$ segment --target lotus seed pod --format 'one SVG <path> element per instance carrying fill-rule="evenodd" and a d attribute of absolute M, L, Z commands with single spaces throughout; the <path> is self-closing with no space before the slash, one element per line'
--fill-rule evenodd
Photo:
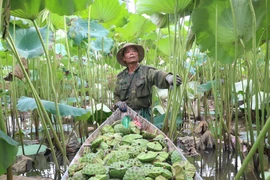
<path fill-rule="evenodd" d="M 146 151 L 148 152 L 143 152 L 138 155 L 137 157 L 141 162 L 146 163 L 151 162 L 156 158 L 157 154 L 156 152 L 150 151 Z"/>
<path fill-rule="evenodd" d="M 120 133 L 124 135 L 130 134 L 131 130 L 129 127 L 127 129 L 124 125 L 120 124 L 118 124 L 114 126 L 114 129 L 115 133 Z"/>
<path fill-rule="evenodd" d="M 137 167 L 132 167 L 128 169 L 125 174 L 123 178 L 123 180 L 145 180 L 146 176 L 145 178 L 144 171 L 141 169 L 143 168 Z"/>
<path fill-rule="evenodd" d="M 101 130 L 101 134 L 106 134 L 106 133 L 110 134 L 114 134 L 114 129 L 111 125 L 107 124 L 106 125 L 105 124 Z"/>
<path fill-rule="evenodd" d="M 175 162 L 179 162 L 183 159 L 182 158 L 177 150 L 173 150 L 170 155 L 171 157 L 171 161 L 173 165 Z"/>
<path fill-rule="evenodd" d="M 162 150 L 162 146 L 159 142 L 155 141 L 153 142 L 149 142 L 147 145 L 147 149 L 151 151 L 161 151 Z"/>
<path fill-rule="evenodd" d="M 104 139 L 100 136 L 97 138 L 93 141 L 92 141 L 91 145 L 91 149 L 94 150 L 100 145 L 103 140 Z"/>
<path fill-rule="evenodd" d="M 99 175 L 96 175 L 88 179 L 89 180 L 107 180 L 108 178 L 109 177 L 105 174 L 101 174 L 103 175 L 97 174 Z"/>
<path fill-rule="evenodd" d="M 153 139 L 157 136 L 156 135 L 147 131 L 143 130 L 142 133 L 143 138 L 148 139 Z"/>
<path fill-rule="evenodd" d="M 118 161 L 120 162 L 115 162 L 110 165 L 109 168 L 109 173 L 110 177 L 117 178 L 118 178 L 122 179 L 124 176 L 127 170 L 130 166 L 129 164 L 123 161 Z"/>
<path fill-rule="evenodd" d="M 107 173 L 107 171 L 106 167 L 101 164 L 87 164 L 82 170 L 82 174 L 88 175 L 91 176 L 100 174 L 102 175 Z"/>

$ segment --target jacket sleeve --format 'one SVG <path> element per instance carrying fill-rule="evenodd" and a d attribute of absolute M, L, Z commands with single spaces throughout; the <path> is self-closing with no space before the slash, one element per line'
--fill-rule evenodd
<path fill-rule="evenodd" d="M 120 101 L 120 87 L 119 78 L 117 78 L 116 85 L 114 92 L 114 103 L 118 103 L 116 102 Z"/>
<path fill-rule="evenodd" d="M 161 89 L 165 89 L 169 88 L 169 84 L 166 80 L 166 76 L 172 73 L 163 72 L 165 71 L 158 70 L 154 68 L 150 68 L 148 72 L 148 78 L 151 82 L 152 84 Z"/>

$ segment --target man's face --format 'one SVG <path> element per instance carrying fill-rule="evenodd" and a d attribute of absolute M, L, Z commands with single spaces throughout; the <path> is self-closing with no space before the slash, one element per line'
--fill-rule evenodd
<path fill-rule="evenodd" d="M 124 51 L 123 60 L 128 64 L 138 63 L 139 61 L 139 54 L 137 50 L 134 46 L 130 46 L 126 47 Z"/>

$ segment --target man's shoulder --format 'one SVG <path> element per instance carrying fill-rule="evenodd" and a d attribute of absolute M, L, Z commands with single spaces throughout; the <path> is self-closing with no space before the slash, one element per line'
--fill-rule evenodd
<path fill-rule="evenodd" d="M 146 70 L 153 69 L 157 69 L 153 67 L 148 65 L 141 65 L 141 68 Z"/>
<path fill-rule="evenodd" d="M 121 71 L 121 72 L 117 74 L 117 77 L 122 76 L 127 70 L 127 68 L 125 68 L 125 69 Z"/>

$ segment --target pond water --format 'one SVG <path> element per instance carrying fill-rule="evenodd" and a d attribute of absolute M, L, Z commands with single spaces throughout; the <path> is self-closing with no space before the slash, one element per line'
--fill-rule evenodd
<path fill-rule="evenodd" d="M 216 163 L 216 152 L 215 150 L 211 150 L 209 151 L 205 151 L 199 152 L 201 156 L 190 158 L 187 159 L 196 166 L 197 171 L 201 176 L 204 180 L 233 180 L 234 178 L 241 166 L 241 161 L 239 156 L 237 159 L 238 167 L 235 166 L 236 160 L 235 155 L 234 153 L 222 152 L 221 157 L 218 157 L 222 160 L 220 162 Z M 241 179 L 250 180 L 257 180 L 261 179 L 257 174 L 253 174 L 252 172 L 246 174 L 246 176 L 241 178 Z"/>

